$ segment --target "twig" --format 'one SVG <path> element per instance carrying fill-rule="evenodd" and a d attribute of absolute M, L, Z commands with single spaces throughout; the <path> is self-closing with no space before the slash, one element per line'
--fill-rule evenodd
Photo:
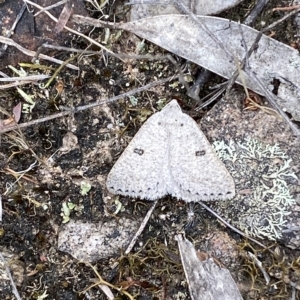
<path fill-rule="evenodd" d="M 122 294 L 127 296 L 130 300 L 134 300 L 134 297 L 126 291 L 125 290 L 114 285 L 104 280 L 97 270 L 91 263 L 87 262 L 84 263 L 91 267 L 94 272 L 97 276 L 99 280 L 99 281 L 94 284 L 91 285 L 91 286 L 80 292 L 80 294 L 85 293 L 90 289 L 94 287 L 99 285 L 103 285 L 108 286 L 108 287 L 118 291 L 122 293 Z"/>
<path fill-rule="evenodd" d="M 261 32 L 263 32 L 263 33 L 269 30 L 270 30 L 279 24 L 292 16 L 296 14 L 300 11 L 300 5 L 297 9 L 289 13 L 283 17 L 278 20 L 274 22 L 268 26 L 264 28 L 263 28 Z"/>
<path fill-rule="evenodd" d="M 290 127 L 296 136 L 300 137 L 300 131 L 298 127 L 292 122 L 286 114 L 287 113 L 283 112 L 281 108 L 277 103 L 274 96 L 264 85 L 261 81 L 251 69 L 250 67 L 245 70 L 249 73 L 250 73 L 253 78 L 256 82 L 257 84 L 260 88 L 262 90 L 265 92 L 265 95 L 264 95 L 271 104 L 277 111 L 280 115 L 287 123 Z"/>
<path fill-rule="evenodd" d="M 200 99 L 199 95 L 200 91 L 212 73 L 207 69 L 202 68 L 195 81 L 187 94 L 190 97 L 198 102 L 199 102 L 203 103 L 203 99 Z"/>
<path fill-rule="evenodd" d="M 35 162 L 30 165 L 27 169 L 22 171 L 16 172 L 9 169 L 9 170 L 16 179 L 12 184 L 10 184 L 9 188 L 7 188 L 3 195 L 8 195 L 8 193 L 10 193 L 12 188 L 17 182 L 21 180 L 21 179 L 24 175 L 35 167 L 37 163 L 37 159 Z"/>
<path fill-rule="evenodd" d="M 0 86 L 0 90 L 9 88 L 17 86 L 22 85 L 29 83 L 31 83 L 34 81 L 41 80 L 51 77 L 47 75 L 35 75 L 19 77 L 10 77 L 4 73 L 0 71 L 0 75 L 4 77 L 5 78 L 0 78 L 0 82 L 15 81 L 15 82 L 8 84 L 1 84 Z"/>
<path fill-rule="evenodd" d="M 3 262 L 4 266 L 5 264 L 5 268 L 7 275 L 8 275 L 11 282 L 12 287 L 12 291 L 15 296 L 17 299 L 18 300 L 22 300 L 19 294 L 15 284 L 12 277 L 9 269 L 7 265 L 7 263 L 1 252 L 0 253 L 0 257 Z"/>
<path fill-rule="evenodd" d="M 7 44 L 10 46 L 14 46 L 15 47 L 26 55 L 32 57 L 34 57 L 36 53 L 37 52 L 33 51 L 27 49 L 16 43 L 16 42 L 9 38 L 2 36 L 0 36 L 0 43 Z M 41 59 L 47 60 L 58 64 L 62 64 L 64 62 L 58 59 L 42 54 L 40 55 Z M 78 71 L 79 69 L 78 67 L 70 64 L 69 64 L 66 66 L 72 69 Z"/>
<path fill-rule="evenodd" d="M 0 85 L 0 90 L 8 89 L 14 87 L 26 84 L 31 84 L 34 82 L 30 81 L 20 81 L 16 82 L 8 84 L 4 84 Z"/>
<path fill-rule="evenodd" d="M 10 35 L 6 36 L 9 37 L 13 34 L 13 33 L 18 23 L 22 17 L 24 13 L 26 8 L 26 4 L 23 4 L 23 5 L 20 11 L 17 16 L 15 21 L 12 26 L 10 30 Z"/>
<path fill-rule="evenodd" d="M 274 97 L 259 79 L 251 70 L 249 66 L 247 66 L 249 58 L 253 52 L 258 46 L 258 44 L 264 32 L 265 32 L 276 26 L 283 21 L 300 11 L 300 7 L 298 9 L 292 12 L 261 30 L 258 34 L 251 47 L 246 53 L 244 58 L 240 64 L 241 69 L 245 69 L 246 72 L 249 72 L 258 84 L 261 90 L 264 91 L 264 95 L 272 105 L 284 119 L 288 124 L 295 134 L 295 135 L 300 136 L 300 132 L 298 128 L 293 124 L 274 99 Z M 232 77 L 229 79 L 227 88 L 225 93 L 228 95 L 233 85 L 240 73 L 239 70 L 236 70 Z"/>
<path fill-rule="evenodd" d="M 101 44 L 97 42 L 89 37 L 81 33 L 66 26 L 64 26 L 64 29 L 68 30 L 68 31 L 73 33 L 77 35 L 82 37 L 87 40 L 91 43 L 98 46 L 99 47 L 103 50 L 104 50 L 109 53 L 113 53 L 113 52 L 105 47 Z M 36 7 L 40 9 L 43 9 L 43 7 L 29 0 L 23 0 L 23 1 Z M 46 11 L 43 12 L 48 15 L 51 19 L 57 23 L 58 21 L 58 19 L 53 16 L 50 12 Z"/>
<path fill-rule="evenodd" d="M 41 84 L 40 83 L 40 88 L 44 89 L 49 87 L 52 82 L 57 76 L 59 73 L 63 68 L 65 66 L 71 61 L 75 59 L 80 55 L 78 54 L 74 56 L 72 56 L 60 65 L 55 71 L 51 77 L 47 82 L 45 85 Z"/>
<path fill-rule="evenodd" d="M 26 80 L 28 82 L 42 80 L 46 79 L 50 77 L 49 75 L 45 75 L 41 74 L 42 75 L 33 75 L 18 77 L 10 77 L 0 78 L 0 82 L 18 81 L 24 81 Z"/>
<path fill-rule="evenodd" d="M 258 16 L 269 1 L 270 0 L 259 0 L 255 5 L 254 7 L 243 23 L 248 26 L 252 26 L 257 18 Z"/>
<path fill-rule="evenodd" d="M 122 94 L 113 97 L 106 100 L 101 101 L 86 105 L 77 107 L 68 111 L 65 111 L 32 121 L 0 129 L 0 134 L 14 130 L 18 128 L 23 128 L 34 125 L 54 119 L 66 116 L 70 114 L 71 114 L 98 106 L 102 105 L 105 103 L 110 103 L 118 100 L 124 98 L 128 97 L 135 94 L 149 89 L 161 84 L 163 84 L 172 80 L 176 78 L 178 78 L 178 76 L 172 76 L 146 85 Z"/>
<path fill-rule="evenodd" d="M 0 222 L 2 222 L 2 216 L 3 212 L 2 205 L 2 196 L 0 193 Z"/>
<path fill-rule="evenodd" d="M 20 11 L 17 16 L 15 21 L 12 26 L 10 30 L 5 33 L 7 34 L 5 34 L 7 38 L 11 37 L 14 32 L 15 28 L 16 27 L 24 12 L 26 8 L 26 4 L 23 4 L 23 5 Z M 0 48 L 0 58 L 3 55 L 6 50 L 8 46 L 9 45 L 5 44 Z"/>
<path fill-rule="evenodd" d="M 198 203 L 212 214 L 217 218 L 224 224 L 231 229 L 242 236 L 254 242 L 258 245 L 265 249 L 267 248 L 267 247 L 255 239 L 249 236 L 248 236 L 244 233 L 238 229 L 234 227 L 225 220 L 210 208 L 202 202 L 200 200 Z"/>
<path fill-rule="evenodd" d="M 249 251 L 247 253 L 248 255 L 254 262 L 261 271 L 266 281 L 267 286 L 270 282 L 270 277 L 263 266 L 262 265 L 261 261 L 259 261 L 259 259 L 253 254 Z"/>
<path fill-rule="evenodd" d="M 69 0 L 63 0 L 61 1 L 60 1 L 56 3 L 54 3 L 54 4 L 43 8 L 37 12 L 34 16 L 35 17 L 39 15 L 41 13 L 47 10 L 49 10 L 53 8 L 61 5 L 66 3 Z"/>
<path fill-rule="evenodd" d="M 135 235 L 128 246 L 125 252 L 125 255 L 129 254 L 134 246 L 139 236 L 140 236 L 144 229 L 147 224 L 148 221 L 152 214 L 153 210 L 154 210 L 156 205 L 158 201 L 159 200 L 156 200 L 148 211 L 144 219 Z"/>
<path fill-rule="evenodd" d="M 213 102 L 220 96 L 222 95 L 225 90 L 226 92 L 226 86 L 228 83 L 228 81 L 227 81 L 218 86 L 218 90 L 212 92 L 201 99 L 202 103 L 203 101 L 204 103 L 197 107 L 196 108 L 195 110 L 198 111 L 202 109 Z M 207 101 L 205 100 L 208 99 Z"/>
<path fill-rule="evenodd" d="M 285 11 L 292 10 L 300 8 L 300 5 L 292 5 L 294 6 L 282 7 L 273 8 L 273 11 Z"/>
<path fill-rule="evenodd" d="M 120 23 L 116 23 L 105 21 L 99 20 L 94 18 L 82 16 L 83 15 L 78 15 L 74 14 L 73 16 L 72 14 L 72 21 L 76 22 L 76 24 L 79 24 L 91 26 L 102 28 L 117 29 L 122 29 L 122 25 Z"/>

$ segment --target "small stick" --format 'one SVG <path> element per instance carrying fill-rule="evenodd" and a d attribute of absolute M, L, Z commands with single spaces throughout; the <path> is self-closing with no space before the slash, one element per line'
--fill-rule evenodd
<path fill-rule="evenodd" d="M 73 109 L 55 114 L 35 120 L 28 122 L 0 129 L 0 134 L 14 130 L 18 128 L 23 128 L 44 122 L 71 114 L 88 109 L 101 105 L 105 103 L 109 103 L 114 102 L 120 99 L 128 97 L 135 94 L 149 89 L 161 84 L 163 84 L 172 80 L 178 77 L 179 76 L 172 76 L 146 85 L 130 91 L 108 99 L 107 100 L 95 102 L 87 105 L 77 107 Z"/>
<path fill-rule="evenodd" d="M 23 5 L 18 15 L 17 16 L 15 21 L 10 30 L 5 33 L 7 34 L 5 34 L 7 38 L 11 37 L 14 32 L 15 28 L 16 27 L 24 12 L 26 8 L 26 4 L 23 4 Z M 0 48 L 0 58 L 3 55 L 6 50 L 8 46 L 9 45 L 5 44 Z"/>
<path fill-rule="evenodd" d="M 0 253 L 0 257 L 3 262 L 4 263 L 6 272 L 9 277 L 10 281 L 11 281 L 12 291 L 14 295 L 17 299 L 18 300 L 22 300 L 17 289 L 12 277 L 12 276 L 8 267 L 5 259 L 1 252 Z"/>
<path fill-rule="evenodd" d="M 89 37 L 81 33 L 66 26 L 64 26 L 64 29 L 68 30 L 70 32 L 82 37 L 87 40 L 91 43 L 96 45 L 103 50 L 104 50 L 109 53 L 113 53 L 112 51 L 105 47 L 101 44 L 97 42 Z M 36 7 L 40 9 L 43 9 L 43 7 L 29 0 L 23 0 L 23 1 Z M 58 21 L 58 19 L 53 16 L 49 11 L 44 11 L 51 19 L 57 23 Z"/>
<path fill-rule="evenodd" d="M 53 8 L 61 5 L 66 3 L 68 0 L 64 0 L 60 1 L 54 4 L 43 8 L 34 15 L 34 17 L 38 16 L 39 14 L 47 10 L 49 10 Z"/>
<path fill-rule="evenodd" d="M 139 236 L 140 236 L 144 229 L 147 224 L 148 221 L 151 216 L 152 213 L 155 208 L 158 201 L 159 200 L 156 200 L 148 211 L 138 230 L 128 246 L 125 252 L 125 255 L 128 255 L 131 251 L 135 244 Z"/>
<path fill-rule="evenodd" d="M 42 84 L 40 84 L 40 88 L 44 89 L 49 87 L 52 82 L 57 76 L 59 73 L 63 68 L 65 66 L 71 61 L 75 59 L 80 55 L 78 54 L 74 55 L 76 56 L 72 56 L 60 65 L 55 71 L 51 77 L 44 86 L 42 82 Z"/>
<path fill-rule="evenodd" d="M 15 47 L 26 55 L 32 57 L 33 57 L 37 54 L 35 53 L 37 52 L 29 50 L 23 47 L 11 39 L 3 36 L 0 36 L 0 43 L 7 44 L 10 46 L 14 46 Z M 49 56 L 42 54 L 40 56 L 42 59 L 50 61 L 58 64 L 62 64 L 64 62 L 62 61 Z M 74 70 L 79 71 L 79 68 L 76 66 L 69 64 L 66 66 Z"/>
<path fill-rule="evenodd" d="M 13 87 L 20 86 L 26 84 L 31 84 L 34 82 L 32 81 L 28 81 L 24 80 L 26 81 L 20 81 L 7 84 L 0 85 L 0 90 L 8 89 Z"/>
<path fill-rule="evenodd" d="M 300 5 L 292 5 L 294 6 L 282 7 L 273 8 L 273 11 L 287 11 L 296 9 L 300 8 Z"/>
<path fill-rule="evenodd" d="M 243 23 L 248 26 L 252 26 L 257 18 L 258 16 L 269 1 L 270 0 L 259 0 L 255 5 L 254 7 Z"/>
<path fill-rule="evenodd" d="M 258 77 L 252 72 L 251 68 L 247 65 L 249 58 L 253 52 L 258 46 L 258 44 L 264 32 L 269 30 L 288 18 L 300 11 L 300 6 L 298 9 L 288 14 L 279 20 L 271 24 L 263 29 L 259 32 L 250 49 L 246 52 L 245 56 L 240 65 L 240 68 L 251 74 L 258 84 L 262 91 L 264 91 L 264 95 L 272 105 L 284 119 L 288 124 L 293 131 L 296 136 L 300 136 L 300 132 L 296 125 L 293 124 L 274 99 L 274 97 L 264 85 Z M 227 88 L 225 93 L 228 95 L 233 85 L 240 73 L 239 70 L 236 70 L 232 77 L 229 79 Z"/>
<path fill-rule="evenodd" d="M 286 122 L 290 127 L 296 136 L 300 137 L 300 131 L 298 127 L 292 122 L 286 114 L 277 103 L 274 99 L 275 98 L 273 94 L 267 89 L 266 89 L 264 85 L 261 81 L 251 69 L 250 67 L 245 70 L 252 75 L 254 79 L 257 83 L 260 88 L 265 91 L 265 95 L 264 95 L 271 104 L 276 110 L 279 114 Z"/>
<path fill-rule="evenodd" d="M 3 209 L 2 208 L 2 196 L 0 193 L 0 222 L 2 222 Z"/>
<path fill-rule="evenodd" d="M 212 214 L 224 224 L 231 229 L 242 236 L 254 242 L 258 245 L 265 249 L 267 248 L 267 247 L 258 241 L 251 237 L 246 235 L 246 234 L 241 231 L 230 224 L 215 212 L 210 208 L 202 202 L 200 200 L 198 203 Z"/>
<path fill-rule="evenodd" d="M 49 75 L 45 75 L 41 74 L 42 75 L 33 75 L 18 77 L 10 77 L 0 78 L 0 82 L 18 81 L 25 81 L 25 80 L 30 82 L 31 81 L 35 81 L 42 80 L 46 79 L 50 77 Z"/>
<path fill-rule="evenodd" d="M 267 286 L 270 282 L 270 277 L 263 266 L 261 262 L 256 256 L 249 251 L 247 253 L 248 255 L 254 262 L 261 271 L 266 281 Z"/>
<path fill-rule="evenodd" d="M 283 17 L 276 21 L 271 24 L 263 29 L 262 28 L 262 32 L 265 32 L 273 28 L 279 24 L 292 16 L 296 14 L 300 11 L 300 6 L 297 6 L 299 7 L 295 10 L 289 13 Z"/>

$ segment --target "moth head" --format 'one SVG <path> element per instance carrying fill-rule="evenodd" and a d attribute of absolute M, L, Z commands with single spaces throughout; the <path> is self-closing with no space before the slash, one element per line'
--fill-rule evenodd
<path fill-rule="evenodd" d="M 166 105 L 161 112 L 163 116 L 163 121 L 168 123 L 169 124 L 177 124 L 181 125 L 181 118 L 182 112 L 180 107 L 177 101 L 173 99 L 173 100 Z"/>

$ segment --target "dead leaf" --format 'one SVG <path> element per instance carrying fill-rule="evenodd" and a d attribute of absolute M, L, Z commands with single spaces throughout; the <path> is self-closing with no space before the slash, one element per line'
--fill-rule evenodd
<path fill-rule="evenodd" d="M 143 18 L 158 15 L 176 14 L 180 13 L 172 2 L 168 0 L 165 0 L 166 4 L 161 4 L 165 1 L 161 1 L 160 0 L 158 4 L 157 1 L 153 0 L 153 4 L 148 3 L 146 4 L 135 4 L 143 1 L 136 1 L 132 0 L 129 4 L 134 4 L 131 8 L 131 21 L 137 20 Z M 215 15 L 225 10 L 227 10 L 239 4 L 243 0 L 216 0 L 212 1 L 202 0 L 193 1 L 189 0 L 179 0 L 195 14 L 198 15 Z"/>
<path fill-rule="evenodd" d="M 0 120 L 0 128 L 3 128 L 12 126 L 19 122 L 21 116 L 22 104 L 20 101 L 13 109 L 13 116 L 9 117 L 8 118 L 4 120 Z"/>
<path fill-rule="evenodd" d="M 20 101 L 13 109 L 13 116 L 16 123 L 18 123 L 20 119 L 22 110 L 22 104 Z"/>
<path fill-rule="evenodd" d="M 65 4 L 63 9 L 58 19 L 58 21 L 54 29 L 54 32 L 57 34 L 61 32 L 68 21 L 72 12 L 72 1 L 70 0 L 68 0 Z"/>
<path fill-rule="evenodd" d="M 236 300 L 242 300 L 241 295 L 228 269 L 221 267 L 215 263 L 212 258 L 201 260 L 197 255 L 197 253 L 192 243 L 178 234 L 177 238 L 179 250 L 185 274 L 188 284 L 191 298 L 194 300 L 203 299 L 213 299 Z M 203 255 L 200 257 L 203 259 Z"/>
<path fill-rule="evenodd" d="M 205 16 L 197 16 L 198 23 L 187 15 L 164 15 L 151 17 L 125 23 L 118 23 L 108 24 L 115 28 L 129 31 L 160 46 L 173 53 L 197 64 L 208 70 L 228 79 L 236 70 L 236 61 L 242 61 L 247 50 L 243 46 L 241 32 L 242 32 L 247 48 L 250 49 L 259 32 L 251 27 L 227 19 Z M 299 74 L 300 58 L 299 52 L 295 49 L 273 39 L 263 34 L 257 48 L 252 54 L 249 59 L 249 65 L 251 70 L 267 89 L 272 93 L 274 86 L 274 82 L 279 82 L 277 97 L 274 93 L 273 96 L 284 111 L 289 112 L 296 121 L 300 121 L 300 78 Z M 250 75 L 243 71 L 241 71 L 246 84 L 249 89 L 263 96 L 265 92 L 258 85 L 255 79 Z M 74 15 L 74 20 L 83 24 L 89 24 L 93 26 L 104 27 L 109 25 L 91 18 Z M 241 84 L 240 77 L 236 81 Z"/>

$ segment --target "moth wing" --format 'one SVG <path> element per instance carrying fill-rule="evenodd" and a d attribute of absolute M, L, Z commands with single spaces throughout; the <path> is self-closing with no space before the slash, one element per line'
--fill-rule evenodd
<path fill-rule="evenodd" d="M 138 197 L 145 199 L 152 200 L 162 197 L 168 193 L 164 179 L 166 172 L 165 168 L 168 145 L 168 134 L 165 127 L 163 125 L 161 112 L 158 112 L 150 117 L 143 125 L 131 141 L 111 170 L 108 176 L 106 184 L 109 191 L 114 194 L 120 194 L 125 196 Z"/>
<path fill-rule="evenodd" d="M 234 198 L 235 192 L 235 187 L 233 179 L 223 163 L 219 159 L 207 139 L 194 120 L 186 114 L 182 114 L 182 118 L 179 130 L 172 130 L 170 137 L 170 146 L 172 150 L 170 157 L 170 164 L 171 176 L 173 183 L 171 188 L 168 192 L 174 196 L 187 202 L 192 201 L 222 200 Z"/>

